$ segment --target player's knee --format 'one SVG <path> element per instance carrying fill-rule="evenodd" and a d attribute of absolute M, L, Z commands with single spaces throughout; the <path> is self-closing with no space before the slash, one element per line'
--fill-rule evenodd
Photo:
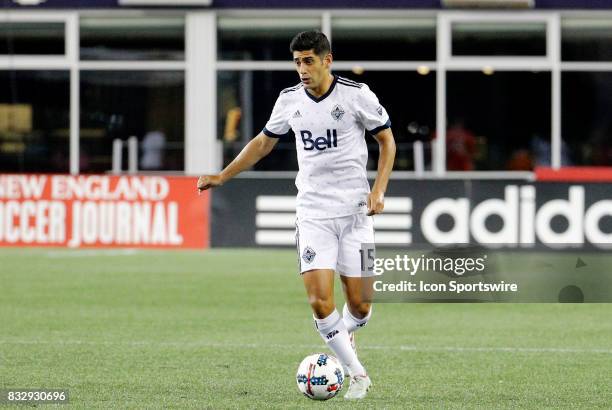
<path fill-rule="evenodd" d="M 335 310 L 335 305 L 332 298 L 324 298 L 313 296 L 309 298 L 309 302 L 316 317 L 319 318 L 324 318 L 328 316 Z"/>
<path fill-rule="evenodd" d="M 365 302 L 361 302 L 354 305 L 350 306 L 349 307 L 351 314 L 357 318 L 358 319 L 362 319 L 366 317 L 370 313 L 371 307 L 371 303 Z"/>

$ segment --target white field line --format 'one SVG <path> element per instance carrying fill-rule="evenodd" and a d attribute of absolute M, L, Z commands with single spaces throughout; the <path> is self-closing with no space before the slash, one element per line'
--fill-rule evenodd
<path fill-rule="evenodd" d="M 195 348 L 199 347 L 206 348 L 217 348 L 221 349 L 228 348 L 261 349 L 271 348 L 276 349 L 285 349 L 289 350 L 298 348 L 321 349 L 325 347 L 317 344 L 304 344 L 300 345 L 288 344 L 228 343 L 198 342 L 187 342 L 171 341 L 167 342 L 143 341 L 126 341 L 122 342 L 106 341 L 66 340 L 49 341 L 39 340 L 16 340 L 0 340 L 0 345 L 55 345 L 60 346 L 64 345 L 105 346 L 129 346 L 136 347 L 140 346 L 149 347 L 176 347 Z M 567 348 L 545 347 L 475 347 L 443 346 L 435 347 L 404 345 L 365 345 L 358 348 L 362 350 L 406 351 L 417 352 L 449 352 L 454 353 L 487 352 L 526 353 L 564 353 L 587 354 L 612 354 L 612 349 L 600 348 Z"/>
<path fill-rule="evenodd" d="M 126 249 L 100 249 L 96 250 L 88 249 L 80 249 L 75 252 L 68 252 L 63 250 L 59 251 L 50 251 L 46 252 L 45 256 L 51 258 L 72 258 L 104 256 L 127 256 L 136 255 L 142 252 L 137 249 L 128 248 Z"/>

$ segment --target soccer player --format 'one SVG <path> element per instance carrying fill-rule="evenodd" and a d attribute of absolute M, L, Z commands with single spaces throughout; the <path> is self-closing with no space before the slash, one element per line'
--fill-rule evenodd
<path fill-rule="evenodd" d="M 330 73 L 332 58 L 330 43 L 324 34 L 318 31 L 308 31 L 297 34 L 291 42 L 290 49 L 300 80 L 299 84 L 281 91 L 268 121 L 261 133 L 251 140 L 230 164 L 217 175 L 205 175 L 198 178 L 197 187 L 200 191 L 221 185 L 242 171 L 251 167 L 271 151 L 280 138 L 288 138 L 294 131 L 299 168 L 296 183 L 298 190 L 297 201 L 296 240 L 301 273 L 318 332 L 350 374 L 350 385 L 345 399 L 360 399 L 365 397 L 371 384 L 370 378 L 357 356 L 354 344 L 354 331 L 366 325 L 371 316 L 371 275 L 361 269 L 361 244 L 374 244 L 373 215 L 383 212 L 384 196 L 395 157 L 395 145 L 388 114 L 368 86 Z M 365 138 L 365 131 L 374 136 L 380 148 L 377 176 L 371 190 L 367 179 L 366 166 L 368 154 Z M 333 295 L 335 271 L 340 275 L 346 301 L 341 317 L 336 308 Z"/>

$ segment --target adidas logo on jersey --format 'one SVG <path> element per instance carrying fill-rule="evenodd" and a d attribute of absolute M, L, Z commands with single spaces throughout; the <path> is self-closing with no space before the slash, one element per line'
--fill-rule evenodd
<path fill-rule="evenodd" d="M 299 110 L 298 110 L 293 114 L 293 118 L 302 118 L 302 116 Z"/>

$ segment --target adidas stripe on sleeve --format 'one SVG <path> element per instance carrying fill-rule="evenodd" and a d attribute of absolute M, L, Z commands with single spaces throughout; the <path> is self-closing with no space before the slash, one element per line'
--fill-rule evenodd
<path fill-rule="evenodd" d="M 271 115 L 262 132 L 269 137 L 278 138 L 287 137 L 291 128 L 289 121 L 291 112 L 289 112 L 285 97 L 290 93 L 298 90 L 302 87 L 302 83 L 293 87 L 287 88 L 281 91 L 272 111 Z"/>
<path fill-rule="evenodd" d="M 391 125 L 388 113 L 380 103 L 377 97 L 366 84 L 363 83 L 356 104 L 357 113 L 361 121 L 368 133 L 375 135 L 382 130 L 390 127 Z"/>

